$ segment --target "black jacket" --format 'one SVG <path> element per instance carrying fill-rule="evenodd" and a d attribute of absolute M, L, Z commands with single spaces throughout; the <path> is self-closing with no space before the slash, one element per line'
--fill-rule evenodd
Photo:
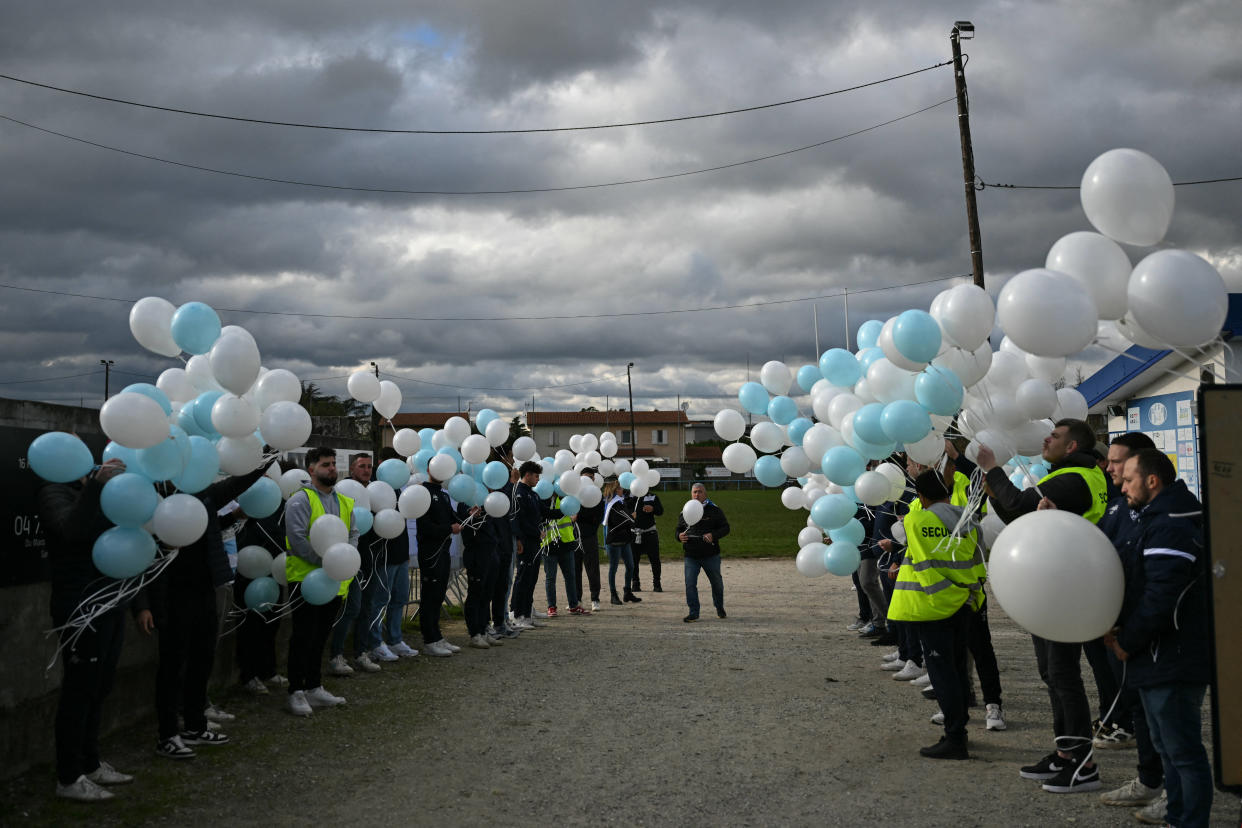
<path fill-rule="evenodd" d="M 542 532 L 543 523 L 549 515 L 548 505 L 538 497 L 531 487 L 520 482 L 514 485 L 513 502 L 514 513 L 512 523 L 516 538 L 526 543 L 534 541 L 536 546 Z"/>
<path fill-rule="evenodd" d="M 597 529 L 603 522 L 605 506 L 601 497 L 601 501 L 593 507 L 582 507 L 578 514 L 578 519 L 577 523 L 584 533 L 590 533 Z"/>
<path fill-rule="evenodd" d="M 449 496 L 437 482 L 427 481 L 422 484 L 429 492 L 431 500 L 427 512 L 416 520 L 416 535 L 420 560 L 431 560 L 441 553 L 448 556 L 453 524 L 459 522 L 453 508 Z"/>
<path fill-rule="evenodd" d="M 1093 505 L 1090 489 L 1080 474 L 1063 474 L 1040 484 L 1038 492 L 1035 488 L 1020 491 L 1006 476 L 1003 468 L 997 467 L 986 473 L 986 481 L 991 491 L 990 501 L 998 517 L 1007 524 L 1025 514 L 1036 511 L 1041 495 L 1049 498 L 1059 509 L 1082 515 L 1089 511 Z M 1098 468 L 1097 459 L 1094 454 L 1078 452 L 1070 455 L 1061 462 L 1052 466 L 1052 472 L 1067 467 Z"/>
<path fill-rule="evenodd" d="M 655 518 L 664 514 L 664 509 L 657 495 L 653 494 L 647 494 L 641 498 L 627 497 L 625 501 L 625 509 L 635 516 L 635 521 L 639 530 L 646 532 L 655 531 Z M 643 511 L 643 506 L 652 506 L 654 510 L 650 513 Z"/>
<path fill-rule="evenodd" d="M 683 516 L 679 515 L 676 532 L 679 538 L 682 533 L 687 533 L 690 538 L 683 543 L 685 555 L 697 559 L 705 559 L 720 554 L 720 539 L 727 535 L 731 529 L 722 510 L 708 499 L 704 504 L 703 517 L 693 527 L 687 527 Z M 702 537 L 708 533 L 714 537 L 710 543 Z"/>
<path fill-rule="evenodd" d="M 1140 533 L 1130 555 L 1141 560 L 1123 561 L 1127 576 L 1118 637 L 1120 647 L 1129 654 L 1126 684 L 1138 688 L 1181 682 L 1207 684 L 1212 676 L 1212 651 L 1206 601 L 1208 557 L 1202 539 L 1202 507 L 1180 479 L 1163 490 L 1139 512 Z"/>
<path fill-rule="evenodd" d="M 90 477 L 86 483 L 46 484 L 38 492 L 39 516 L 46 537 L 51 566 L 51 613 L 56 625 L 64 623 L 83 598 L 108 584 L 117 582 L 98 571 L 92 561 L 92 550 L 96 539 L 114 525 L 103 515 L 100 505 L 101 484 Z"/>
<path fill-rule="evenodd" d="M 619 546 L 633 544 L 635 523 L 630 512 L 626 507 L 626 500 L 622 498 L 616 500 L 610 509 L 604 503 L 606 516 L 605 531 L 605 541 L 606 545 Z"/>
<path fill-rule="evenodd" d="M 497 526 L 502 523 L 507 523 L 507 518 L 493 518 L 482 511 L 472 516 L 469 507 L 464 504 L 458 504 L 457 509 L 458 522 L 461 523 L 461 536 L 463 543 L 463 563 L 469 570 L 488 561 L 498 561 L 498 544 L 499 538 Z"/>

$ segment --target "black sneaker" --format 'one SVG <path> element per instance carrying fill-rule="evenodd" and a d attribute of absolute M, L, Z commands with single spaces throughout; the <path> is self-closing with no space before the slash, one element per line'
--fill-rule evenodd
<path fill-rule="evenodd" d="M 717 611 L 718 618 L 722 619 L 727 618 L 727 614 L 723 608 L 718 608 Z"/>
<path fill-rule="evenodd" d="M 637 592 L 641 591 L 641 588 L 639 582 L 635 581 L 632 586 L 631 589 L 632 592 Z"/>
<path fill-rule="evenodd" d="M 1019 774 L 1021 778 L 1035 780 L 1047 780 L 1052 779 L 1062 772 L 1065 768 L 1071 766 L 1072 762 L 1053 752 L 1032 765 L 1021 767 Z"/>
<path fill-rule="evenodd" d="M 180 732 L 180 738 L 183 743 L 187 745 L 219 745 L 228 743 L 230 741 L 228 736 L 221 732 L 213 731 L 209 729 L 198 732 L 188 730 Z"/>
<path fill-rule="evenodd" d="M 694 622 L 700 619 L 698 614 L 689 614 L 683 618 L 683 622 L 688 623 Z"/>
<path fill-rule="evenodd" d="M 895 646 L 898 642 L 897 636 L 892 631 L 887 631 L 882 635 L 872 639 L 870 642 L 871 646 Z"/>
<path fill-rule="evenodd" d="M 1091 732 L 1098 734 L 1093 739 L 1093 746 L 1100 749 L 1121 749 L 1134 747 L 1136 743 L 1133 734 L 1120 727 L 1115 723 L 1110 723 L 1102 728 L 1097 724 Z"/>
<path fill-rule="evenodd" d="M 962 739 L 954 740 L 944 735 L 936 745 L 920 748 L 920 755 L 927 758 L 955 760 L 969 760 L 966 741 Z"/>
<path fill-rule="evenodd" d="M 611 604 L 616 605 L 621 605 L 623 602 L 618 596 L 615 592 L 611 594 Z"/>
<path fill-rule="evenodd" d="M 661 584 L 657 581 L 653 586 L 653 592 L 659 593 L 663 592 Z"/>
<path fill-rule="evenodd" d="M 1054 793 L 1078 793 L 1098 790 L 1101 786 L 1098 764 L 1086 769 L 1078 760 L 1069 760 L 1063 770 L 1054 777 L 1044 782 L 1042 786 L 1043 790 Z"/>
<path fill-rule="evenodd" d="M 158 756 L 171 759 L 190 759 L 195 757 L 196 753 L 182 742 L 181 737 L 174 736 L 169 738 L 158 741 L 155 751 Z"/>

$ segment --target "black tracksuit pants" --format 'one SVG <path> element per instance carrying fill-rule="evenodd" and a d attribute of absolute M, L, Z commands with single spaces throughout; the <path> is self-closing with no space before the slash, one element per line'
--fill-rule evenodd
<path fill-rule="evenodd" d="M 207 686 L 213 666 L 218 627 L 215 589 L 210 587 L 178 589 L 176 585 L 170 585 L 164 610 L 155 620 L 159 646 L 159 661 L 156 678 L 156 710 L 160 740 L 167 739 L 179 733 L 177 717 L 180 712 L 186 731 L 200 732 L 208 728 L 204 712 L 207 705 Z"/>
<path fill-rule="evenodd" d="M 292 627 L 288 650 L 288 665 L 289 693 L 313 689 L 322 685 L 322 665 L 325 647 L 343 600 L 338 595 L 325 604 L 316 606 L 300 600 L 300 582 L 290 582 L 290 600 L 297 603 L 292 612 Z"/>
<path fill-rule="evenodd" d="M 111 690 L 123 643 L 125 618 L 122 610 L 115 609 L 95 619 L 70 646 L 67 633 L 62 633 L 64 671 L 55 720 L 56 773 L 59 782 L 68 785 L 76 781 L 79 776 L 95 771 L 100 763 L 98 743 L 102 705 Z M 67 623 L 68 617 L 53 617 L 55 627 Z"/>

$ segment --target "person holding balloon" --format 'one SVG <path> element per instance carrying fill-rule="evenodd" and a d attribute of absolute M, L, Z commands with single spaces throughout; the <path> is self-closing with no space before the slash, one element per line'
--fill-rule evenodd
<path fill-rule="evenodd" d="M 464 612 L 470 647 L 478 649 L 488 649 L 501 643 L 500 638 L 487 633 L 489 613 L 489 600 L 499 564 L 498 549 L 499 538 L 494 521 L 480 506 L 468 506 L 463 503 L 457 505 L 457 517 L 461 527 L 460 535 L 463 541 L 463 565 L 467 573 L 467 593 L 464 604 Z"/>
<path fill-rule="evenodd" d="M 267 604 L 254 608 L 249 607 L 246 598 L 247 590 L 254 581 L 239 569 L 234 584 L 234 604 L 248 609 L 236 631 L 236 659 L 239 670 L 239 684 L 253 695 L 267 695 L 269 685 L 280 687 L 287 686 L 287 679 L 277 672 L 276 639 L 280 623 L 278 611 L 274 605 Z M 278 539 L 284 538 L 283 511 L 279 507 L 272 514 L 261 518 L 250 517 L 238 532 L 237 538 L 240 549 L 256 546 L 266 551 L 273 559 L 284 552 L 283 545 Z"/>
<path fill-rule="evenodd" d="M 356 663 L 363 672 L 378 672 L 381 668 L 371 656 L 372 647 L 368 645 L 373 637 L 369 619 L 377 610 L 382 612 L 382 606 L 375 607 L 380 579 L 376 578 L 376 548 L 382 540 L 372 531 L 361 532 L 359 543 L 361 565 L 358 573 L 351 581 L 343 603 L 342 611 L 332 628 L 328 669 L 333 676 L 347 676 L 355 673 L 344 654 L 346 641 L 352 628 Z M 365 487 L 371 482 L 374 466 L 373 458 L 368 453 L 357 453 L 349 456 L 348 479 Z"/>
<path fill-rule="evenodd" d="M 980 445 L 976 462 L 985 473 L 992 507 L 1005 523 L 1041 508 L 1041 504 L 1080 515 L 1096 524 L 1104 514 L 1108 490 L 1093 450 L 1096 437 L 1086 422 L 1074 419 L 1061 419 L 1043 442 L 1042 457 L 1052 470 L 1031 489 L 1019 490 L 1008 478 L 989 446 Z M 1040 677 L 1048 688 L 1053 714 L 1055 750 L 1032 765 L 1020 768 L 1021 777 L 1043 782 L 1043 789 L 1054 794 L 1096 790 L 1101 786 L 1098 765 L 1091 760 L 1092 742 L 1090 706 L 1081 675 L 1081 643 L 1052 641 L 1032 635 Z"/>
<path fill-rule="evenodd" d="M 518 629 L 531 629 L 545 624 L 532 618 L 533 612 L 534 591 L 538 580 L 540 547 L 543 524 L 547 517 L 547 507 L 534 490 L 542 472 L 542 465 L 527 459 L 518 468 L 519 479 L 514 485 L 512 498 L 513 508 L 511 523 L 514 531 L 517 561 L 517 570 L 511 596 L 510 608 Z"/>
<path fill-rule="evenodd" d="M 611 480 L 606 482 L 602 491 L 602 498 L 605 505 L 604 512 L 605 541 L 609 558 L 609 580 L 612 605 L 620 605 L 624 602 L 639 603 L 642 599 L 633 594 L 631 587 L 634 575 L 634 567 L 632 553 L 633 527 L 633 516 L 625 509 L 625 499 L 619 481 Z M 618 595 L 616 588 L 616 575 L 619 564 L 623 561 L 625 566 L 623 588 L 624 598 Z"/>
<path fill-rule="evenodd" d="M 599 529 L 603 521 L 605 505 L 602 498 L 592 507 L 583 506 L 579 512 L 577 524 L 580 542 L 575 551 L 576 584 L 581 601 L 585 604 L 585 588 L 589 588 L 592 612 L 599 611 L 601 586 L 599 562 Z M 594 468 L 587 468 L 583 470 L 584 476 L 593 476 L 598 470 Z M 585 586 L 583 578 L 584 569 L 586 580 Z"/>
<path fill-rule="evenodd" d="M 445 639 L 438 624 L 451 573 L 450 545 L 454 537 L 460 534 L 462 525 L 455 512 L 450 497 L 438 481 L 429 480 L 422 483 L 430 495 L 430 505 L 427 511 L 416 520 L 416 528 L 420 581 L 420 595 L 419 618 L 424 645 L 422 652 L 435 657 L 447 657 L 459 652 L 460 648 Z"/>
<path fill-rule="evenodd" d="M 569 496 L 564 497 L 554 494 L 551 499 L 547 554 L 544 561 L 545 591 L 548 604 L 548 617 L 553 618 L 558 616 L 556 585 L 558 566 L 563 577 L 569 613 L 575 615 L 590 615 L 590 610 L 581 607 L 574 567 L 575 550 L 581 547 L 576 524 L 580 504 L 577 499 Z M 564 510 L 574 510 L 570 514 Z"/>
<path fill-rule="evenodd" d="M 658 529 L 655 522 L 656 517 L 663 515 L 664 510 L 658 496 L 651 491 L 641 497 L 627 497 L 626 508 L 630 511 L 635 523 L 632 550 L 634 561 L 634 577 L 631 589 L 636 592 L 640 591 L 640 560 L 645 553 L 648 558 L 652 574 L 652 588 L 654 592 L 662 592 L 660 555 Z"/>
<path fill-rule="evenodd" d="M 711 587 L 713 602 L 719 618 L 727 618 L 724 606 L 724 587 L 721 572 L 721 551 L 719 541 L 729 533 L 730 529 L 725 513 L 708 498 L 705 485 L 697 481 L 691 487 L 691 499 L 700 506 L 696 510 L 688 504 L 679 516 L 676 533 L 684 548 L 686 597 L 689 612 L 682 620 L 687 623 L 698 621 L 700 608 L 697 582 L 700 571 L 706 572 Z M 698 512 L 698 520 L 692 520 L 687 517 L 687 508 L 691 508 L 694 512 Z"/>
<path fill-rule="evenodd" d="M 124 612 L 120 606 L 95 617 L 75 638 L 66 626 L 85 598 L 110 580 L 94 564 L 92 549 L 97 538 L 113 526 L 100 507 L 100 493 L 107 482 L 127 470 L 121 459 L 110 459 L 79 480 L 66 483 L 48 483 L 38 493 L 40 519 L 46 535 L 51 566 L 51 613 L 54 627 L 62 629 L 61 640 L 64 651 L 64 670 L 54 723 L 57 797 L 81 801 L 105 801 L 115 796 L 102 786 L 132 782 L 133 776 L 119 772 L 99 756 L 99 733 L 103 704 L 110 692 L 124 637 Z"/>

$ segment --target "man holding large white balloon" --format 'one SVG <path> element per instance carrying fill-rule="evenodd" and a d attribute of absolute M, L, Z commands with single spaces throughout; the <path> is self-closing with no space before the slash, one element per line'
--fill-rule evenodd
<path fill-rule="evenodd" d="M 719 541 L 731 531 L 727 519 L 722 510 L 708 499 L 705 485 L 696 481 L 691 488 L 691 502 L 686 505 L 678 519 L 676 533 L 684 548 L 686 597 L 689 612 L 682 620 L 688 623 L 699 620 L 700 607 L 697 583 L 699 571 L 707 572 L 718 617 L 725 618 L 723 579 L 721 573 L 721 553 Z"/>
<path fill-rule="evenodd" d="M 1052 433 L 1044 441 L 1042 456 L 1052 470 L 1032 488 L 1022 492 L 1008 479 L 989 446 L 980 445 L 977 464 L 985 471 L 992 507 L 1006 524 L 1039 509 L 1041 502 L 1062 511 L 1077 514 L 1096 524 L 1103 515 L 1107 500 L 1107 485 L 1093 452 L 1095 437 L 1090 427 L 1082 420 L 1064 419 L 1057 422 Z M 1045 790 L 1055 793 L 1090 791 L 1100 787 L 1098 766 L 1089 759 L 1092 743 L 1090 704 L 1081 678 L 1081 641 L 1096 637 L 1097 632 L 1075 642 L 1051 640 L 1032 634 L 1039 673 L 1050 694 L 1056 750 L 1037 762 L 1020 769 L 1021 777 L 1041 781 Z M 999 599 L 1003 590 L 1003 582 L 992 579 Z"/>
<path fill-rule="evenodd" d="M 312 534 L 317 541 L 322 532 L 312 532 L 318 522 L 332 519 L 326 525 L 343 532 L 318 544 L 326 554 L 330 542 L 342 541 L 357 546 L 360 533 L 353 519 L 353 500 L 335 491 L 337 479 L 335 450 L 328 448 L 311 448 L 307 454 L 307 469 L 311 478 L 311 486 L 299 490 L 289 497 L 285 507 L 286 547 L 286 573 L 292 606 L 292 631 L 288 650 L 289 712 L 298 716 L 310 716 L 314 707 L 330 707 L 345 703 L 345 699 L 328 692 L 322 685 L 322 662 L 325 648 L 347 584 L 339 584 L 337 593 L 322 603 L 312 603 L 310 599 L 328 596 L 303 594 L 306 580 L 313 576 L 317 584 L 320 579 L 314 572 L 321 569 L 324 557 L 312 542 Z"/>

